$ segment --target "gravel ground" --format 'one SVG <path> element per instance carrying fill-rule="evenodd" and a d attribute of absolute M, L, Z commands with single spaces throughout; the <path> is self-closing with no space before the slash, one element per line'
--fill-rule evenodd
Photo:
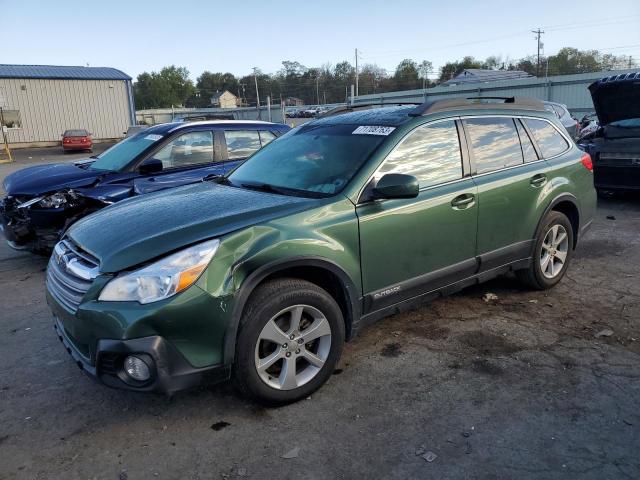
<path fill-rule="evenodd" d="M 378 323 L 347 345 L 338 369 L 328 384 L 305 401 L 277 409 L 266 409 L 243 400 L 226 384 L 187 391 L 170 398 L 111 390 L 93 382 L 79 371 L 55 337 L 43 291 L 45 259 L 0 246 L 0 350 L 4 365 L 0 372 L 0 478 L 51 479 L 260 478 L 467 478 L 490 479 L 515 478 L 640 478 L 640 225 L 640 197 L 615 197 L 600 201 L 595 224 L 578 249 L 565 279 L 555 288 L 546 292 L 523 291 L 513 277 L 498 279 Z M 485 292 L 497 295 L 496 300 L 483 301 Z M 10 170 L 3 164 L 0 178 Z"/>

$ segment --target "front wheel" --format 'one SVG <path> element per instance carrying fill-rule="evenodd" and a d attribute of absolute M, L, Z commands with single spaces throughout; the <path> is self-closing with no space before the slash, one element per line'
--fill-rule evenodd
<path fill-rule="evenodd" d="M 236 356 L 233 372 L 234 382 L 242 393 L 262 403 L 269 405 L 280 405 L 290 403 L 306 397 L 326 382 L 331 375 L 341 355 L 345 334 L 344 320 L 339 306 L 327 292 L 313 283 L 296 279 L 280 279 L 266 283 L 254 292 L 248 302 L 240 324 L 236 346 Z"/>
<path fill-rule="evenodd" d="M 572 256 L 574 242 L 572 225 L 568 218 L 562 212 L 551 211 L 544 220 L 536 238 L 533 258 L 530 267 L 516 272 L 519 279 L 528 286 L 538 290 L 548 289 L 557 284 L 565 274 Z"/>

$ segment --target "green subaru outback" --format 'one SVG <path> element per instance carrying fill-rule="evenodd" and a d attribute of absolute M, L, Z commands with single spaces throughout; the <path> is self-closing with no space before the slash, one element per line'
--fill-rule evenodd
<path fill-rule="evenodd" d="M 560 123 L 538 101 L 510 98 L 501 103 L 484 103 L 463 99 L 437 101 L 419 105 L 347 110 L 307 123 L 272 142 L 226 176 L 121 202 L 77 222 L 56 246 L 47 270 L 47 296 L 59 338 L 80 368 L 108 386 L 169 393 L 201 383 L 232 379 L 242 392 L 266 404 L 284 404 L 307 396 L 330 378 L 345 342 L 372 321 L 511 271 L 533 289 L 548 289 L 564 276 L 577 243 L 591 223 L 596 203 L 591 160 L 575 146 Z"/>

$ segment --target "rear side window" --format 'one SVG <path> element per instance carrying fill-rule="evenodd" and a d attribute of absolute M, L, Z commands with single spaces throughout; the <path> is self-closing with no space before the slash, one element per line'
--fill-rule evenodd
<path fill-rule="evenodd" d="M 462 178 L 462 166 L 459 140 L 455 122 L 451 120 L 419 127 L 410 133 L 388 156 L 378 173 L 378 178 L 387 173 L 401 173 L 415 176 L 418 180 L 421 188 Z"/>
<path fill-rule="evenodd" d="M 259 133 L 260 135 L 261 143 L 263 147 L 265 146 L 276 138 L 275 134 L 269 131 L 260 131 Z"/>
<path fill-rule="evenodd" d="M 523 157 L 525 162 L 531 162 L 536 161 L 539 159 L 536 152 L 532 142 L 528 134 L 522 124 L 521 125 L 521 120 L 516 120 L 516 124 L 522 148 Z"/>
<path fill-rule="evenodd" d="M 260 137 L 258 131 L 254 130 L 232 130 L 224 132 L 227 146 L 229 160 L 236 160 L 243 159 L 248 157 L 261 148 Z"/>
<path fill-rule="evenodd" d="M 477 172 L 479 174 L 494 171 L 506 167 L 523 164 L 523 155 L 513 118 L 476 118 L 464 120 L 470 141 Z"/>
<path fill-rule="evenodd" d="M 532 133 L 544 158 L 552 157 L 566 151 L 569 147 L 569 145 L 562 135 L 548 122 L 544 120 L 534 119 L 526 119 L 524 120 Z"/>

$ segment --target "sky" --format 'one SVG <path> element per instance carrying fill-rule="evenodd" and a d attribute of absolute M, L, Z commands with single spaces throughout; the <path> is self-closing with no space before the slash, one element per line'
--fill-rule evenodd
<path fill-rule="evenodd" d="M 472 1 L 414 0 L 322 1 L 262 1 L 246 0 L 242 2 L 142 0 L 64 1 L 0 0 L 0 63 L 23 64 L 108 66 L 120 69 L 134 78 L 144 71 L 158 71 L 166 65 L 185 66 L 194 80 L 204 70 L 230 72 L 236 75 L 247 75 L 255 67 L 268 74 L 280 69 L 282 60 L 295 60 L 308 67 L 347 60 L 353 63 L 356 47 L 361 53 L 359 64 L 374 63 L 392 72 L 402 59 L 430 60 L 436 70 L 445 63 L 469 55 L 482 59 L 494 54 L 506 59 L 516 59 L 536 53 L 535 29 L 541 27 L 544 53 L 551 55 L 566 46 L 632 56 L 640 63 L 640 0 L 617 0 L 609 2 L 588 0 Z"/>

